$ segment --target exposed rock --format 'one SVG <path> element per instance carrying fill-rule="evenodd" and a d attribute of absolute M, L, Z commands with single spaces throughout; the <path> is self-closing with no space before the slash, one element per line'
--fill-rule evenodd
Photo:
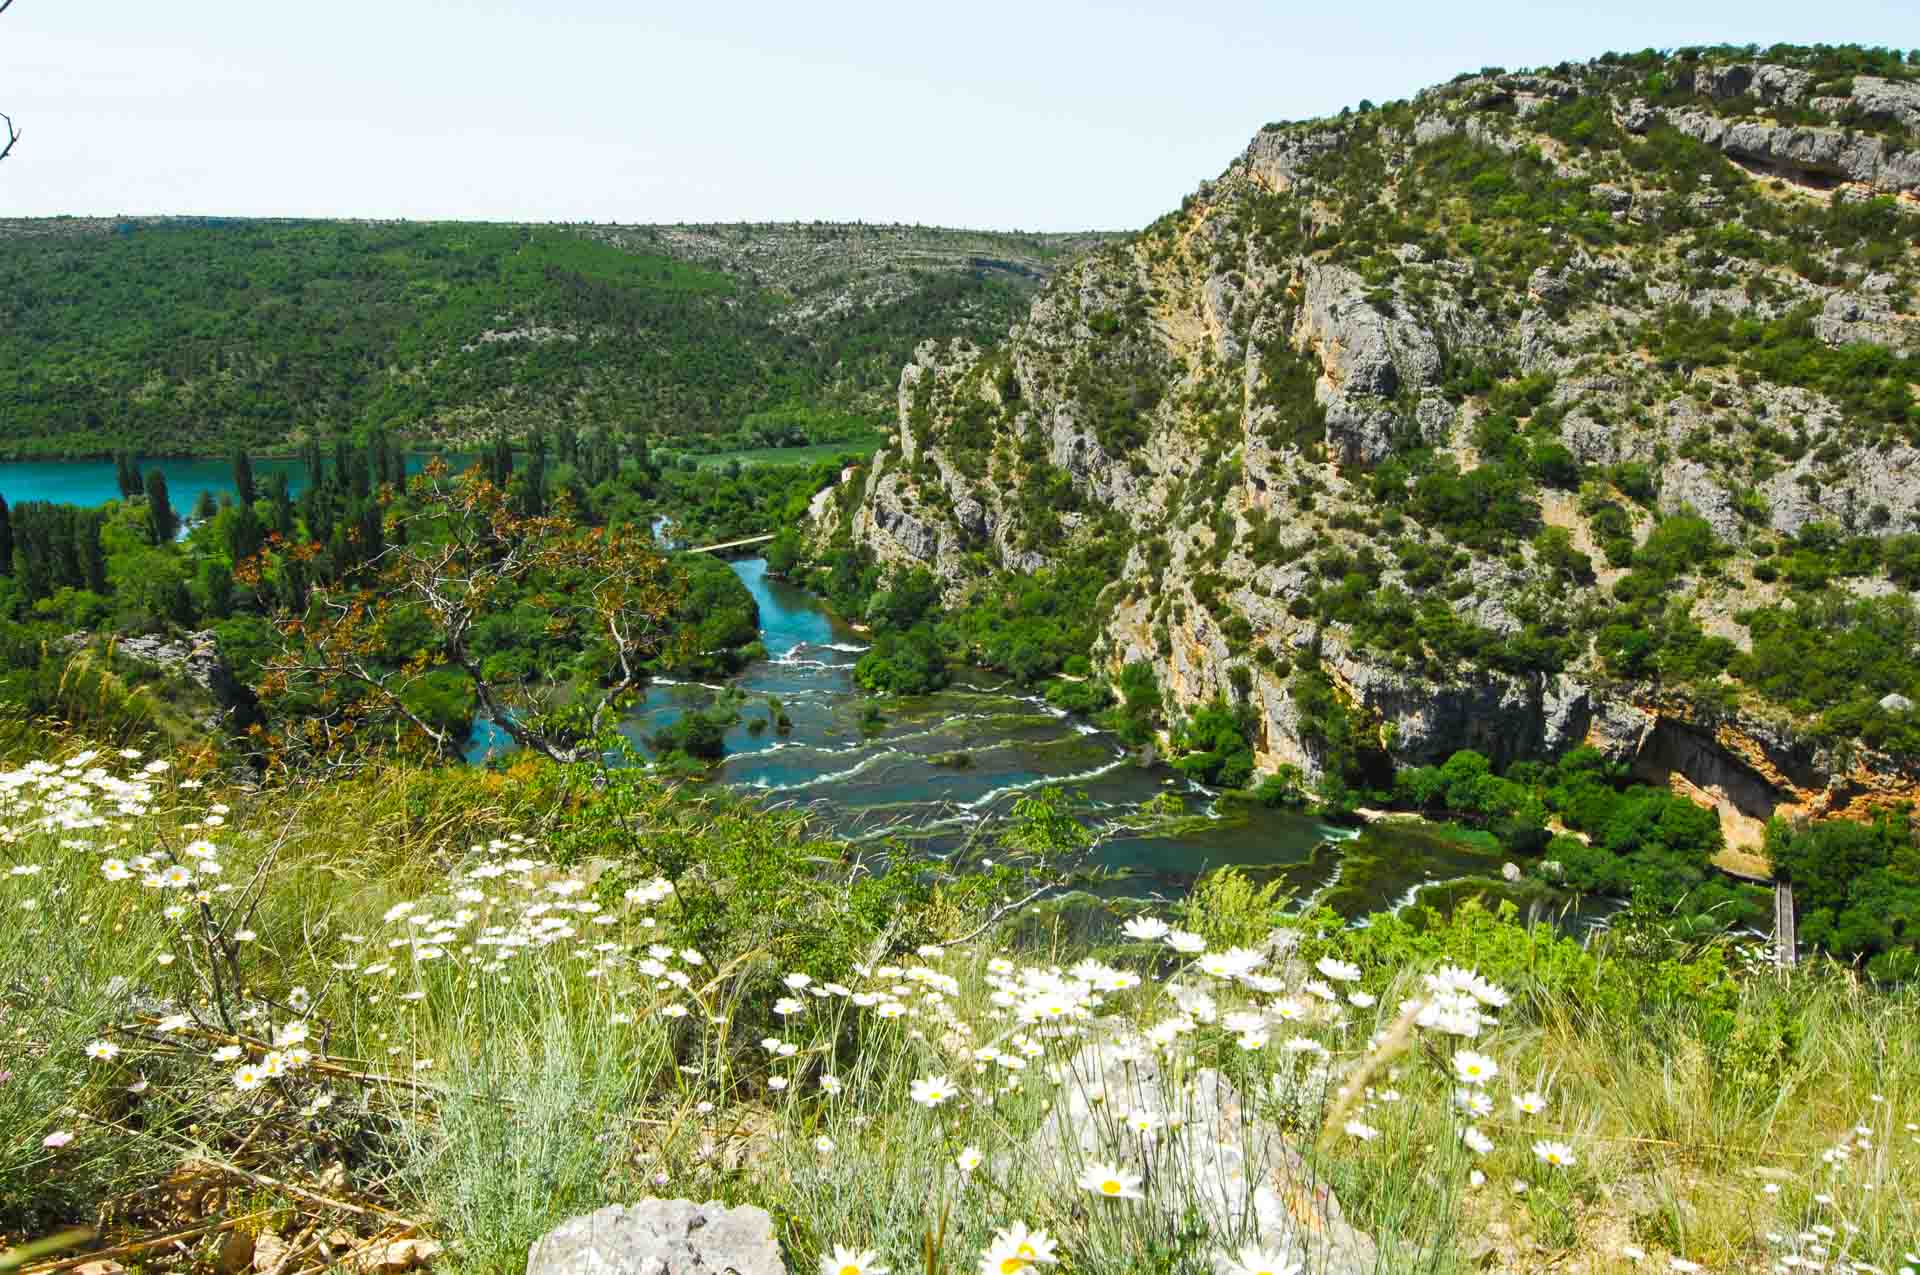
<path fill-rule="evenodd" d="M 700 1204 L 684 1199 L 652 1199 L 625 1206 L 611 1205 L 563 1223 L 534 1244 L 528 1254 L 527 1275 L 786 1275 L 769 1213 L 755 1206 L 727 1207 L 717 1200 Z"/>
<path fill-rule="evenodd" d="M 1260 1117 L 1226 1078 L 1210 1067 L 1182 1077 L 1177 1087 L 1163 1083 L 1157 1052 L 1140 1038 L 1112 1038 L 1088 1044 L 1064 1067 L 1054 1107 L 1017 1160 L 1003 1156 L 993 1165 L 997 1175 L 1051 1173 L 1059 1176 L 1061 1193 L 1071 1192 L 1076 1168 L 1090 1160 L 1113 1161 L 1129 1171 L 1161 1179 L 1147 1206 L 1175 1211 L 1190 1207 L 1217 1244 L 1230 1248 L 1253 1241 L 1320 1275 L 1370 1275 L 1377 1267 L 1375 1240 L 1348 1224 L 1330 1187 L 1316 1176 L 1278 1128 Z M 1180 1128 L 1141 1135 L 1122 1129 L 1110 1112 L 1144 1110 L 1183 1121 Z"/>
<path fill-rule="evenodd" d="M 1890 193 L 1920 194 L 1920 150 L 1895 150 L 1878 136 L 1831 128 L 1773 125 L 1749 121 L 1730 121 L 1700 110 L 1668 111 L 1667 120 L 1680 132 L 1719 149 L 1732 157 L 1774 172 L 1831 181 L 1853 181 Z"/>

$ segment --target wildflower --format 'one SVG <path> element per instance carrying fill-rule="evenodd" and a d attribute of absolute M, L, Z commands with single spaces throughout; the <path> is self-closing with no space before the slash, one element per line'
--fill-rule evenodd
<path fill-rule="evenodd" d="M 1491 1139 L 1475 1126 L 1470 1125 L 1463 1128 L 1461 1136 L 1463 1142 L 1469 1149 L 1477 1154 L 1485 1154 L 1491 1151 L 1494 1145 Z"/>
<path fill-rule="evenodd" d="M 145 1093 L 150 1086 L 150 1082 L 146 1078 L 142 1077 L 127 1086 L 127 1092 L 137 1096 Z"/>
<path fill-rule="evenodd" d="M 888 1268 L 877 1265 L 878 1253 L 873 1250 L 856 1251 L 836 1244 L 831 1254 L 822 1256 L 819 1267 L 820 1275 L 886 1275 Z"/>
<path fill-rule="evenodd" d="M 1156 1131 L 1165 1122 L 1158 1113 L 1142 1109 L 1133 1109 L 1126 1117 L 1126 1124 L 1137 1133 L 1145 1135 Z"/>
<path fill-rule="evenodd" d="M 249 1064 L 239 1067 L 233 1074 L 233 1082 L 236 1088 L 244 1092 L 259 1089 L 264 1083 L 267 1075 L 259 1068 Z"/>
<path fill-rule="evenodd" d="M 838 1077 L 830 1074 L 825 1074 L 819 1077 L 818 1083 L 821 1090 L 825 1093 L 831 1095 L 837 1095 L 843 1091 L 845 1085 Z"/>
<path fill-rule="evenodd" d="M 234 1060 L 240 1057 L 243 1051 L 241 1046 L 230 1044 L 217 1048 L 212 1055 L 213 1060 L 217 1062 L 225 1062 Z"/>
<path fill-rule="evenodd" d="M 191 885 L 193 880 L 191 871 L 182 864 L 173 864 L 160 873 L 160 880 L 162 885 L 168 888 L 184 888 Z"/>
<path fill-rule="evenodd" d="M 804 1002 L 790 997 L 784 997 L 777 1000 L 772 1007 L 775 1014 L 786 1017 L 802 1014 L 805 1010 Z"/>
<path fill-rule="evenodd" d="M 74 1135 L 71 1131 L 59 1130 L 46 1135 L 42 1142 L 43 1147 L 56 1150 L 65 1147 L 73 1141 Z"/>
<path fill-rule="evenodd" d="M 1544 1096 L 1533 1090 L 1513 1098 L 1513 1103 L 1517 1111 L 1521 1114 L 1530 1116 L 1540 1114 L 1546 1108 L 1546 1100 Z"/>
<path fill-rule="evenodd" d="M 1700 1264 L 1672 1255 L 1669 1259 L 1669 1266 L 1672 1271 L 1677 1272 L 1681 1275 L 1691 1275 L 1704 1269 Z"/>
<path fill-rule="evenodd" d="M 1164 937 L 1168 946 L 1178 953 L 1185 955 L 1196 955 L 1205 951 L 1206 941 L 1196 934 L 1180 930 L 1169 930 Z"/>
<path fill-rule="evenodd" d="M 1115 1165 L 1104 1163 L 1093 1163 L 1088 1165 L 1078 1180 L 1078 1185 L 1085 1189 L 1103 1197 L 1117 1199 L 1144 1199 L 1141 1187 L 1142 1175 L 1127 1173 Z"/>
<path fill-rule="evenodd" d="M 1123 933 L 1130 938 L 1142 941 L 1155 941 L 1167 936 L 1171 927 L 1164 921 L 1157 918 L 1141 916 L 1130 919 L 1122 927 Z"/>
<path fill-rule="evenodd" d="M 1254 1244 L 1249 1244 L 1240 1249 L 1238 1253 L 1225 1260 L 1225 1269 L 1232 1275 L 1299 1275 L 1303 1268 L 1301 1263 L 1287 1261 L 1283 1253 L 1276 1251 L 1264 1251 Z"/>
<path fill-rule="evenodd" d="M 1379 1130 L 1357 1119 L 1351 1119 L 1344 1125 L 1344 1131 L 1349 1135 L 1361 1141 L 1371 1141 L 1376 1139 L 1381 1135 Z"/>
<path fill-rule="evenodd" d="M 1054 1264 L 1057 1260 L 1055 1253 L 1056 1242 L 1043 1230 L 1030 1232 L 1023 1221 L 1016 1221 L 996 1233 L 982 1257 L 978 1269 L 980 1275 L 1017 1275 L 1036 1264 Z"/>
<path fill-rule="evenodd" d="M 1493 1102 L 1490 1096 L 1478 1090 L 1463 1089 L 1456 1092 L 1456 1105 L 1476 1118 L 1490 1117 L 1493 1113 Z"/>
<path fill-rule="evenodd" d="M 783 984 L 791 990 L 800 991 L 807 987 L 812 981 L 811 976 L 800 972 L 788 973 L 783 978 Z"/>
<path fill-rule="evenodd" d="M 813 1145 L 816 1152 L 823 1156 L 831 1155 L 836 1150 L 836 1144 L 831 1138 L 825 1135 L 819 1135 L 814 1141 Z"/>
<path fill-rule="evenodd" d="M 982 1153 L 978 1147 L 970 1145 L 962 1150 L 955 1160 L 956 1167 L 964 1174 L 969 1174 L 981 1164 L 984 1158 Z"/>
<path fill-rule="evenodd" d="M 1637 1263 L 1645 1259 L 1646 1251 L 1637 1245 L 1629 1244 L 1623 1244 L 1620 1249 L 1621 1255 L 1630 1261 Z"/>
<path fill-rule="evenodd" d="M 121 1051 L 119 1045 L 103 1039 L 94 1041 L 86 1047 L 87 1056 L 91 1059 L 98 1061 L 111 1061 L 117 1057 Z"/>
<path fill-rule="evenodd" d="M 1499 1074 L 1498 1064 L 1491 1057 L 1469 1050 L 1460 1050 L 1454 1056 L 1454 1064 L 1456 1072 L 1463 1083 L 1474 1086 L 1485 1084 Z"/>
<path fill-rule="evenodd" d="M 910 1088 L 910 1096 L 913 1101 L 930 1109 L 938 1107 L 953 1097 L 957 1089 L 953 1081 L 944 1075 L 925 1078 L 920 1078 L 913 1081 Z"/>
<path fill-rule="evenodd" d="M 116 858 L 106 860 L 102 865 L 102 873 L 108 881 L 122 881 L 130 879 L 133 874 L 129 869 L 124 861 Z"/>
<path fill-rule="evenodd" d="M 1571 1147 L 1566 1143 L 1548 1140 L 1540 1140 L 1533 1144 L 1533 1151 L 1537 1158 L 1546 1164 L 1558 1168 L 1570 1167 L 1577 1162 Z"/>
<path fill-rule="evenodd" d="M 1316 964 L 1316 969 L 1328 979 L 1337 982 L 1351 982 L 1360 980 L 1361 974 L 1359 965 L 1338 960 L 1332 957 L 1323 957 Z"/>
<path fill-rule="evenodd" d="M 1376 1004 L 1377 998 L 1369 993 L 1356 991 L 1348 994 L 1349 1003 L 1358 1008 L 1368 1008 Z"/>

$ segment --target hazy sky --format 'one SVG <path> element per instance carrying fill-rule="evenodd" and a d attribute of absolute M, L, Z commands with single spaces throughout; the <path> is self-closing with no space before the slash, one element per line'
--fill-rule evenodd
<path fill-rule="evenodd" d="M 0 20 L 0 110 L 13 115 L 25 138 L 0 169 L 0 215 L 170 213 L 617 221 L 857 219 L 1025 229 L 1136 228 L 1174 205 L 1201 179 L 1218 174 L 1264 121 L 1324 114 L 1366 97 L 1384 102 L 1480 65 L 1531 66 L 1623 49 L 1722 41 L 1920 44 L 1917 0 L 1647 0 L 1520 4 L 1211 0 L 1102 5 L 1079 0 L 913 4 L 569 0 L 336 0 L 320 6 L 277 0 L 18 0 Z"/>

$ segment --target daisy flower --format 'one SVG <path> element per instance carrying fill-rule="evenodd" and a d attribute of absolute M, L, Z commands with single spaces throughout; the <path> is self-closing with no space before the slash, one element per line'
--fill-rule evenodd
<path fill-rule="evenodd" d="M 1532 1149 L 1537 1158 L 1547 1165 L 1558 1168 L 1570 1167 L 1577 1162 L 1572 1148 L 1567 1143 L 1548 1140 L 1535 1141 Z"/>
<path fill-rule="evenodd" d="M 1459 1050 L 1454 1056 L 1454 1067 L 1460 1080 L 1467 1085 L 1484 1085 L 1500 1073 L 1495 1059 L 1471 1050 Z"/>
<path fill-rule="evenodd" d="M 1225 1268 L 1232 1275 L 1299 1275 L 1303 1268 L 1301 1263 L 1288 1261 L 1282 1252 L 1261 1250 L 1257 1244 L 1248 1244 L 1233 1255 L 1224 1259 Z"/>
<path fill-rule="evenodd" d="M 932 1077 L 920 1078 L 913 1081 L 910 1087 L 911 1100 L 930 1109 L 938 1107 L 953 1097 L 958 1088 L 949 1077 L 941 1075 Z"/>
<path fill-rule="evenodd" d="M 856 1250 L 835 1244 L 831 1254 L 821 1256 L 819 1267 L 820 1275 L 886 1275 L 888 1268 L 877 1264 L 879 1255 L 875 1250 Z"/>
<path fill-rule="evenodd" d="M 1140 1188 L 1143 1180 L 1141 1175 L 1124 1172 L 1120 1167 L 1106 1163 L 1091 1163 L 1079 1177 L 1078 1185 L 1094 1194 L 1113 1199 L 1143 1199 L 1144 1195 Z"/>
<path fill-rule="evenodd" d="M 111 1061 L 117 1057 L 121 1051 L 120 1047 L 113 1042 L 102 1039 L 91 1042 L 86 1048 L 86 1053 L 89 1058 L 98 1061 Z"/>

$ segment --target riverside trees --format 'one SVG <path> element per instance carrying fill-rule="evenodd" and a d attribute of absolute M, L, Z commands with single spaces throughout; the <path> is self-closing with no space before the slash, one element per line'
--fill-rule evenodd
<path fill-rule="evenodd" d="M 482 715 L 521 746 L 562 762 L 582 757 L 644 677 L 644 664 L 665 646 L 676 595 L 673 572 L 642 526 L 584 527 L 563 501 L 549 514 L 519 513 L 508 493 L 477 471 L 455 476 L 437 461 L 414 481 L 383 521 L 360 535 L 382 538 L 359 569 L 287 599 L 276 618 L 287 645 L 266 663 L 261 689 L 276 724 L 262 733 L 271 759 L 299 751 L 331 753 L 351 738 L 371 736 L 458 760 L 475 714 Z M 530 606 L 544 617 L 545 648 L 539 677 L 519 676 L 485 659 L 488 619 Z M 281 563 L 282 571 L 301 562 L 297 551 Z"/>

